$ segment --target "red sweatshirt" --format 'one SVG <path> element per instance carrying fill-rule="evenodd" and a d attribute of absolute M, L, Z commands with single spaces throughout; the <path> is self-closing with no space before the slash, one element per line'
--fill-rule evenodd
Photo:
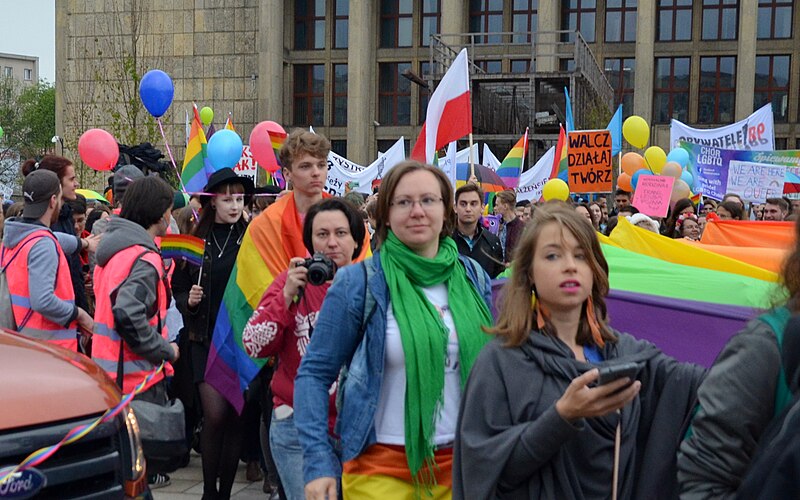
<path fill-rule="evenodd" d="M 310 340 L 310 333 L 317 321 L 317 316 L 330 284 L 326 283 L 320 286 L 307 285 L 302 298 L 294 302 L 287 309 L 283 293 L 288 271 L 282 271 L 270 285 L 243 331 L 243 344 L 249 356 L 260 358 L 273 356 L 278 358 L 278 366 L 271 383 L 274 406 L 287 405 L 293 407 L 294 380 L 302 357 L 305 353 Z M 332 423 L 335 419 L 335 406 L 334 402 L 335 382 L 331 392 L 330 419 Z"/>

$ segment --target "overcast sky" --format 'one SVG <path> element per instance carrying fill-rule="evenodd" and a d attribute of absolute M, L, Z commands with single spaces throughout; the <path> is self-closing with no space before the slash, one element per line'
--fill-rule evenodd
<path fill-rule="evenodd" d="M 0 52 L 39 57 L 39 67 L 40 77 L 51 82 L 55 81 L 55 0 L 0 0 Z"/>

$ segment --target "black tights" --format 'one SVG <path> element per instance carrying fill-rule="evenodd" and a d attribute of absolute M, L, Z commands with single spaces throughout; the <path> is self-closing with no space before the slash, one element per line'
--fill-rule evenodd
<path fill-rule="evenodd" d="M 198 385 L 204 420 L 201 435 L 202 463 L 204 486 L 203 498 L 210 500 L 225 500 L 229 499 L 237 470 L 241 447 L 243 427 L 240 422 L 240 418 L 231 404 L 216 390 L 207 383 L 203 382 Z M 219 477 L 219 489 L 217 489 L 217 477 Z"/>

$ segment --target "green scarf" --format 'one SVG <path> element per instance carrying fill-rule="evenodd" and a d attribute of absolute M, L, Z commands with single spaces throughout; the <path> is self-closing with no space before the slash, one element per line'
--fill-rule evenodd
<path fill-rule="evenodd" d="M 435 483 L 433 472 L 435 466 L 434 449 L 435 422 L 443 404 L 445 363 L 449 333 L 438 311 L 425 295 L 422 288 L 447 283 L 448 301 L 458 336 L 461 384 L 463 388 L 475 359 L 489 338 L 480 327 L 492 325 L 492 317 L 487 305 L 480 294 L 467 278 L 465 270 L 459 261 L 456 243 L 449 237 L 440 240 L 438 254 L 432 259 L 417 255 L 390 232 L 380 248 L 380 258 L 388 287 L 392 308 L 399 327 L 406 367 L 405 421 L 405 443 L 408 465 L 416 484 L 431 485 Z M 427 470 L 418 475 L 425 465 Z"/>

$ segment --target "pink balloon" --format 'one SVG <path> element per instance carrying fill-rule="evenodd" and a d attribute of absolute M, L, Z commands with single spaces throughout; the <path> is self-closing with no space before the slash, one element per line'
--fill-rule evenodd
<path fill-rule="evenodd" d="M 249 138 L 250 151 L 254 159 L 269 172 L 274 172 L 278 170 L 279 166 L 277 162 L 277 149 L 279 149 L 286 137 L 286 132 L 280 125 L 272 121 L 264 121 L 257 124 L 252 131 Z"/>
<path fill-rule="evenodd" d="M 670 161 L 665 164 L 662 168 L 660 175 L 664 176 L 673 177 L 680 180 L 682 173 L 682 167 L 676 162 Z"/>
<path fill-rule="evenodd" d="M 116 140 L 111 134 L 104 130 L 95 128 L 87 130 L 80 138 L 78 144 L 78 151 L 83 162 L 93 169 L 99 171 L 105 171 L 112 170 L 119 158 L 119 148 Z"/>
<path fill-rule="evenodd" d="M 671 202 L 674 203 L 683 198 L 688 198 L 690 193 L 690 187 L 686 182 L 681 179 L 678 179 L 674 182 L 672 192 L 670 198 Z"/>

